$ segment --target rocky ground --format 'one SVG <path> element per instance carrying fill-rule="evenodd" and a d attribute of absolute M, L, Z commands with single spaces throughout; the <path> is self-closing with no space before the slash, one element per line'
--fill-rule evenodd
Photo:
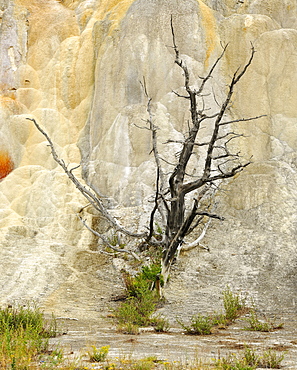
<path fill-rule="evenodd" d="M 91 252 L 85 252 L 77 258 L 75 280 L 73 285 L 73 274 L 61 287 L 59 291 L 52 295 L 44 309 L 47 314 L 54 312 L 58 323 L 58 330 L 62 334 L 50 341 L 52 348 L 63 346 L 65 353 L 73 357 L 85 354 L 90 346 L 94 344 L 97 348 L 110 345 L 109 358 L 123 357 L 144 358 L 148 356 L 155 356 L 160 360 L 181 361 L 185 364 L 198 358 L 211 362 L 212 359 L 232 353 L 239 353 L 246 345 L 260 351 L 271 349 L 276 352 L 285 354 L 283 369 L 297 369 L 297 316 L 291 307 L 280 306 L 276 304 L 264 307 L 265 296 L 261 301 L 256 300 L 255 307 L 262 318 L 266 315 L 277 323 L 285 323 L 282 329 L 267 333 L 248 331 L 243 329 L 247 324 L 245 316 L 239 319 L 232 325 L 225 329 L 217 330 L 211 335 L 205 336 L 192 336 L 184 334 L 176 319 L 186 322 L 196 313 L 208 314 L 212 312 L 222 312 L 222 293 L 213 294 L 217 291 L 222 292 L 218 278 L 213 282 L 210 277 L 211 271 L 199 278 L 204 286 L 188 297 L 185 283 L 182 278 L 184 268 L 189 268 L 189 259 L 181 258 L 172 270 L 171 278 L 165 291 L 166 303 L 157 311 L 169 320 L 172 329 L 167 333 L 155 333 L 152 328 L 146 328 L 138 335 L 128 335 L 117 332 L 115 322 L 112 316 L 112 310 L 118 303 L 113 299 L 124 292 L 124 285 L 119 272 L 120 260 Z M 247 300 L 248 305 L 253 302 L 251 293 Z M 191 274 L 193 287 L 195 280 Z"/>
<path fill-rule="evenodd" d="M 87 315 L 80 319 L 73 317 L 58 317 L 58 324 L 61 335 L 52 339 L 50 343 L 52 347 L 62 346 L 66 354 L 73 357 L 84 355 L 93 344 L 98 348 L 109 345 L 109 359 L 122 358 L 132 358 L 139 359 L 154 355 L 158 360 L 169 361 L 179 361 L 183 363 L 186 370 L 187 364 L 198 359 L 211 363 L 213 359 L 217 359 L 232 353 L 240 353 L 247 345 L 262 352 L 270 349 L 280 354 L 284 353 L 283 369 L 297 369 L 297 317 L 284 318 L 284 328 L 267 333 L 243 330 L 247 323 L 245 317 L 239 319 L 232 325 L 224 329 L 218 329 L 211 335 L 201 336 L 185 335 L 176 322 L 172 322 L 172 328 L 166 333 L 155 333 L 152 328 L 144 328 L 139 335 L 128 335 L 117 332 L 113 318 L 108 313 L 98 312 L 92 318 Z M 281 318 L 273 318 L 279 323 Z"/>

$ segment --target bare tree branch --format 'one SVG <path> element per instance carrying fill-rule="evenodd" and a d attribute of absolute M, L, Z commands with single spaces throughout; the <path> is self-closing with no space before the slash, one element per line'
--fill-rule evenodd
<path fill-rule="evenodd" d="M 194 248 L 199 245 L 201 241 L 202 241 L 206 234 L 206 232 L 209 227 L 211 223 L 212 218 L 209 218 L 207 222 L 204 225 L 203 229 L 201 233 L 193 242 L 189 243 L 184 243 L 187 245 L 183 246 L 183 249 L 187 250 L 187 251 Z M 203 218 L 199 219 L 202 220 Z"/>
<path fill-rule="evenodd" d="M 61 160 L 58 156 L 52 141 L 46 132 L 37 124 L 36 120 L 31 118 L 26 118 L 31 121 L 32 121 L 37 129 L 44 135 L 48 142 L 51 149 L 52 156 L 55 161 L 60 165 L 68 177 L 74 184 L 76 187 L 94 208 L 113 226 L 116 231 L 119 231 L 128 236 L 142 238 L 146 236 L 146 233 L 142 233 L 140 234 L 129 231 L 119 225 L 117 221 L 107 210 L 100 199 L 88 189 L 84 186 L 81 183 L 73 174 L 71 170 L 69 171 L 63 160 Z"/>
<path fill-rule="evenodd" d="M 154 233 L 154 220 L 155 214 L 159 206 L 159 179 L 160 177 L 159 172 L 159 168 L 157 168 L 157 178 L 156 185 L 155 200 L 155 204 L 150 216 L 149 229 L 149 233 L 146 239 L 146 240 L 148 243 L 151 239 Z"/>
<path fill-rule="evenodd" d="M 268 115 L 261 115 L 257 116 L 248 118 L 242 118 L 229 121 L 225 122 L 221 122 L 219 125 L 221 126 L 231 124 L 233 123 L 244 122 L 252 121 L 260 118 L 266 117 Z"/>
<path fill-rule="evenodd" d="M 173 90 L 172 92 L 177 96 L 185 99 L 189 99 L 189 96 L 185 96 L 180 94 Z"/>
<path fill-rule="evenodd" d="M 140 261 L 139 255 L 138 257 L 137 254 L 132 251 L 122 248 L 121 248 L 118 246 L 113 246 L 113 245 L 109 243 L 108 239 L 102 234 L 99 233 L 89 226 L 87 224 L 85 220 L 84 221 L 80 215 L 78 215 L 78 216 L 83 224 L 89 231 L 102 240 L 105 245 L 116 252 L 121 253 L 126 253 L 132 255 L 136 260 Z"/>

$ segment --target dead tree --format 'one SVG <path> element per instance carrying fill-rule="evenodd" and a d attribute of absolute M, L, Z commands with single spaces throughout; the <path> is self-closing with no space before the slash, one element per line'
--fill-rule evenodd
<path fill-rule="evenodd" d="M 230 144 L 233 140 L 243 136 L 233 131 L 231 126 L 239 122 L 248 122 L 264 116 L 234 119 L 229 119 L 227 114 L 231 104 L 235 87 L 247 71 L 252 62 L 255 52 L 253 45 L 251 47 L 251 54 L 245 65 L 235 71 L 226 90 L 225 96 L 219 104 L 215 94 L 211 93 L 214 101 L 218 108 L 210 113 L 210 109 L 205 102 L 205 97 L 215 70 L 224 56 L 228 46 L 223 47 L 221 54 L 216 60 L 205 77 L 199 79 L 200 83 L 193 87 L 190 82 L 191 77 L 186 63 L 181 57 L 175 38 L 173 25 L 171 20 L 171 29 L 175 62 L 184 75 L 183 94 L 173 92 L 179 97 L 189 103 L 190 117 L 188 124 L 188 129 L 183 141 L 168 140 L 167 145 L 173 142 L 180 144 L 181 148 L 171 172 L 165 174 L 162 164 L 166 159 L 159 154 L 157 143 L 157 128 L 152 111 L 152 101 L 147 92 L 145 82 L 143 85 L 145 93 L 148 98 L 147 110 L 148 116 L 146 128 L 150 130 L 152 139 L 152 151 L 154 155 L 156 166 L 156 189 L 154 197 L 154 206 L 151 212 L 146 230 L 143 234 L 131 231 L 122 226 L 118 222 L 109 212 L 97 191 L 92 187 L 83 185 L 66 165 L 58 156 L 53 143 L 48 135 L 37 123 L 34 119 L 29 118 L 46 138 L 49 143 L 53 158 L 62 168 L 66 174 L 91 205 L 95 209 L 105 218 L 115 231 L 130 237 L 139 239 L 146 244 L 162 248 L 162 273 L 166 282 L 171 265 L 176 255 L 182 246 L 187 236 L 193 233 L 197 226 L 202 225 L 202 230 L 193 245 L 197 244 L 203 237 L 211 219 L 223 220 L 223 217 L 213 212 L 212 208 L 214 193 L 221 182 L 238 174 L 250 164 L 250 160 L 243 160 L 239 153 L 233 153 L 230 148 Z M 106 236 L 99 233 L 86 224 L 86 220 L 81 219 L 85 226 L 94 234 L 102 240 L 103 244 L 111 248 L 116 252 L 122 252 L 129 253 L 138 258 L 135 251 L 111 244 Z M 203 163 L 201 173 L 195 176 L 189 174 L 190 161 L 197 149 L 203 153 Z M 164 229 L 162 240 L 155 239 L 155 228 L 156 222 L 161 219 Z M 206 125 L 211 128 L 210 139 L 204 140 L 200 130 Z"/>
<path fill-rule="evenodd" d="M 171 20 L 171 29 L 173 41 L 173 47 L 175 54 L 175 62 L 180 68 L 184 77 L 184 95 L 174 93 L 189 102 L 190 118 L 188 125 L 188 131 L 183 142 L 178 141 L 182 147 L 173 170 L 168 178 L 167 185 L 165 184 L 164 175 L 161 164 L 162 160 L 157 149 L 157 127 L 153 122 L 153 118 L 151 110 L 151 99 L 149 99 L 147 108 L 149 116 L 148 122 L 152 135 L 153 151 L 157 167 L 157 185 L 154 208 L 151 214 L 150 225 L 150 230 L 147 242 L 151 241 L 154 234 L 154 220 L 158 211 L 166 220 L 164 237 L 161 242 L 163 248 L 162 265 L 162 273 L 166 282 L 171 264 L 182 245 L 187 235 L 191 234 L 198 225 L 204 222 L 204 229 L 196 241 L 200 241 L 209 223 L 205 222 L 205 218 L 222 220 L 224 218 L 212 212 L 209 202 L 205 204 L 204 200 L 207 198 L 213 201 L 213 192 L 223 180 L 234 177 L 250 164 L 250 160 L 243 161 L 239 153 L 232 153 L 229 148 L 231 141 L 244 135 L 232 131 L 231 125 L 240 122 L 252 121 L 264 116 L 226 120 L 228 110 L 231 104 L 235 86 L 242 78 L 251 64 L 255 53 L 255 49 L 252 44 L 250 57 L 244 66 L 236 70 L 227 88 L 225 97 L 219 105 L 213 92 L 213 99 L 218 106 L 217 112 L 208 114 L 209 108 L 205 104 L 205 94 L 206 87 L 213 75 L 215 70 L 225 53 L 228 45 L 224 47 L 221 54 L 216 60 L 205 77 L 201 78 L 200 84 L 193 88 L 190 83 L 190 74 L 186 63 L 180 56 L 179 48 L 176 44 L 173 25 Z M 203 169 L 197 178 L 187 174 L 191 157 L 196 149 L 202 149 L 205 154 L 203 161 Z M 212 126 L 212 132 L 210 140 L 206 141 L 198 137 L 203 125 Z M 169 139 L 167 143 L 175 141 Z"/>

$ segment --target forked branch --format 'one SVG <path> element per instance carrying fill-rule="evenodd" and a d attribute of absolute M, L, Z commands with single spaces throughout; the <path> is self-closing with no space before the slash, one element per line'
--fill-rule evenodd
<path fill-rule="evenodd" d="M 119 225 L 117 221 L 108 211 L 105 207 L 100 199 L 90 190 L 81 183 L 75 176 L 72 172 L 73 170 L 69 170 L 62 159 L 60 159 L 55 149 L 54 145 L 52 141 L 48 135 L 39 125 L 36 120 L 31 118 L 26 118 L 33 122 L 35 126 L 42 134 L 47 140 L 51 149 L 52 157 L 56 161 L 76 187 L 81 193 L 96 210 L 109 222 L 116 232 L 118 231 L 128 236 L 140 238 L 146 237 L 147 233 L 135 233 L 128 230 Z"/>

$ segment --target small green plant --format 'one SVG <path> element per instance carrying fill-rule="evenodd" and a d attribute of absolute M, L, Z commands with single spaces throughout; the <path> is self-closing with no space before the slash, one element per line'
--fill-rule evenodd
<path fill-rule="evenodd" d="M 154 326 L 154 330 L 157 332 L 168 332 L 170 328 L 170 325 L 167 319 L 159 315 L 152 318 L 152 325 Z"/>
<path fill-rule="evenodd" d="M 159 281 L 161 286 L 163 286 L 164 282 L 163 278 L 161 274 L 161 267 L 160 263 L 155 263 L 149 266 L 143 266 L 141 271 L 137 275 L 133 277 L 128 272 L 123 272 L 124 281 L 126 286 L 126 289 L 129 297 L 140 297 L 149 291 L 153 291 L 154 288 L 157 281 Z"/>
<path fill-rule="evenodd" d="M 266 351 L 266 353 L 265 351 L 259 359 L 258 367 L 275 369 L 279 369 L 281 367 L 281 363 L 284 359 L 285 355 L 282 353 L 280 354 L 274 351 L 270 350 Z"/>
<path fill-rule="evenodd" d="M 140 272 L 134 277 L 127 272 L 123 272 L 123 275 L 126 287 L 127 297 L 125 301 L 121 303 L 119 307 L 114 311 L 115 317 L 118 322 L 118 329 L 123 332 L 134 333 L 138 332 L 138 327 L 154 325 L 154 319 L 150 316 L 156 311 L 156 306 L 159 301 L 159 297 L 158 293 L 154 288 L 157 281 L 162 285 L 163 281 L 161 274 L 161 266 L 157 262 L 149 266 L 143 266 Z"/>
<path fill-rule="evenodd" d="M 270 320 L 266 319 L 263 321 L 259 320 L 258 315 L 254 309 L 250 311 L 250 315 L 246 320 L 248 323 L 250 325 L 245 327 L 245 330 L 257 331 L 264 332 L 270 332 L 275 330 L 280 329 L 283 327 L 283 323 L 277 324 Z"/>
<path fill-rule="evenodd" d="M 139 326 L 132 323 L 130 322 L 125 323 L 119 324 L 117 328 L 119 332 L 126 334 L 135 335 L 139 334 Z"/>
<path fill-rule="evenodd" d="M 217 369 L 224 370 L 255 370 L 255 367 L 250 366 L 245 364 L 243 360 L 240 360 L 232 358 L 232 356 L 230 357 L 221 359 L 216 361 L 215 366 Z"/>
<path fill-rule="evenodd" d="M 132 370 L 151 370 L 155 368 L 155 357 L 150 358 L 150 357 L 135 361 L 135 363 L 129 368 Z"/>
<path fill-rule="evenodd" d="M 264 368 L 271 368 L 275 369 L 280 368 L 281 363 L 284 358 L 284 354 L 277 354 L 276 352 L 269 350 L 262 353 L 258 353 L 253 349 L 247 346 L 244 351 L 239 355 L 230 355 L 215 361 L 215 368 L 223 370 L 254 370 L 259 367 Z"/>
<path fill-rule="evenodd" d="M 230 322 L 234 322 L 244 311 L 246 308 L 245 299 L 243 299 L 240 295 L 236 294 L 235 294 L 231 291 L 229 286 L 227 286 L 226 290 L 223 291 L 223 303 L 225 311 L 225 315 L 226 319 Z"/>
<path fill-rule="evenodd" d="M 250 348 L 251 347 L 246 346 L 242 356 L 247 365 L 252 366 L 257 366 L 259 362 L 259 355 L 255 352 L 256 351 Z"/>
<path fill-rule="evenodd" d="M 119 324 L 125 324 L 130 323 L 136 325 L 140 327 L 147 326 L 151 325 L 151 316 L 155 309 L 156 305 L 154 295 L 147 292 L 143 296 L 139 297 L 131 297 L 121 304 L 115 312 L 115 314 Z"/>
<path fill-rule="evenodd" d="M 215 313 L 211 315 L 207 316 L 202 315 L 198 314 L 192 317 L 190 325 L 185 325 L 183 322 L 179 321 L 178 322 L 185 330 L 187 334 L 203 335 L 207 335 L 212 333 L 212 328 L 215 327 L 220 328 L 224 328 L 232 323 L 237 318 L 244 313 L 247 309 L 245 305 L 245 300 L 240 295 L 234 294 L 228 286 L 223 292 L 223 303 L 225 311 L 225 314 L 221 313 Z"/>
<path fill-rule="evenodd" d="M 213 325 L 211 317 L 202 315 L 200 314 L 199 314 L 192 316 L 190 325 L 185 325 L 182 321 L 178 320 L 177 321 L 182 327 L 186 332 L 186 334 L 199 335 L 209 335 L 213 332 L 211 330 L 213 326 Z"/>
<path fill-rule="evenodd" d="M 89 360 L 92 362 L 102 362 L 106 360 L 109 350 L 110 346 L 102 346 L 102 347 L 98 349 L 96 346 L 92 345 L 91 348 L 93 348 L 89 351 L 88 352 Z"/>
<path fill-rule="evenodd" d="M 224 328 L 229 324 L 228 320 L 227 320 L 225 315 L 221 313 L 213 313 L 215 314 L 211 315 L 211 318 L 213 326 L 215 326 L 219 328 Z"/>

